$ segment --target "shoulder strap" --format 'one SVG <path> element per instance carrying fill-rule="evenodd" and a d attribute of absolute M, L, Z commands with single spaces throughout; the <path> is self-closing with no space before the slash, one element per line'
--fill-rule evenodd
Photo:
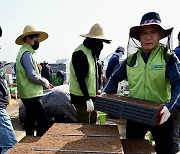
<path fill-rule="evenodd" d="M 164 48 L 164 53 L 163 51 L 165 61 L 166 61 L 167 64 L 169 60 L 172 55 L 172 54 L 171 50 L 166 47 L 162 45 L 160 46 Z"/>
<path fill-rule="evenodd" d="M 134 53 L 128 56 L 127 60 L 127 64 L 129 67 L 133 67 L 135 65 L 137 57 L 137 53 L 138 52 Z"/>
<path fill-rule="evenodd" d="M 136 53 L 129 55 L 127 59 L 127 64 L 129 67 L 133 67 L 135 65 L 137 57 L 137 51 Z M 162 46 L 164 49 L 164 53 L 163 51 L 164 57 L 164 58 L 166 62 L 167 63 L 172 55 L 172 53 L 169 48 L 168 50 L 166 47 Z"/>

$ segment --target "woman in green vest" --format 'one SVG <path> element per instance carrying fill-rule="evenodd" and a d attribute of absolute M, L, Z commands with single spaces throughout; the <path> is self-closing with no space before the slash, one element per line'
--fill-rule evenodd
<path fill-rule="evenodd" d="M 38 69 L 37 63 L 33 56 L 35 52 L 39 47 L 40 42 L 43 41 L 48 38 L 48 34 L 44 32 L 40 31 L 36 31 L 34 27 L 28 25 L 24 29 L 23 34 L 19 36 L 16 40 L 16 44 L 21 45 L 22 45 L 20 49 L 16 58 L 16 80 L 17 84 L 18 96 L 22 101 L 24 105 L 26 108 L 26 118 L 25 127 L 26 135 L 30 135 L 34 136 L 34 135 L 35 124 L 37 124 L 37 136 L 41 136 L 45 133 L 48 128 L 48 121 L 47 116 L 45 112 L 41 98 L 43 94 L 43 85 L 47 88 L 49 88 L 49 81 L 46 79 L 41 77 L 41 76 Z"/>
<path fill-rule="evenodd" d="M 155 149 L 157 152 L 157 154 L 173 154 L 172 149 L 172 136 L 173 126 L 171 114 L 176 110 L 174 109 L 180 108 L 180 69 L 180 64 L 172 53 L 169 52 L 169 39 L 171 35 L 173 29 L 172 27 L 168 28 L 162 25 L 160 17 L 158 13 L 154 12 L 147 12 L 142 18 L 139 26 L 135 26 L 130 29 L 130 40 L 134 41 L 134 46 L 136 46 L 136 52 L 128 55 L 127 59 L 123 62 L 121 66 L 110 78 L 105 87 L 103 91 L 105 93 L 111 93 L 118 83 L 126 78 L 128 80 L 129 90 L 129 96 L 131 97 L 143 99 L 152 101 L 163 104 L 163 108 L 159 113 L 159 121 L 156 126 L 151 126 L 141 123 L 127 119 L 126 132 L 126 139 L 144 139 L 146 132 L 150 131 L 155 141 Z M 161 44 L 159 40 L 168 38 L 167 41 L 167 45 Z M 131 47 L 129 44 L 128 53 L 132 52 Z"/>
<path fill-rule="evenodd" d="M 88 123 L 95 124 L 96 122 L 97 115 L 95 111 L 94 110 L 94 103 L 98 88 L 98 77 L 97 60 L 99 57 L 100 53 L 103 48 L 103 42 L 108 43 L 112 40 L 107 39 L 104 35 L 102 27 L 98 24 L 94 24 L 96 25 L 93 25 L 89 33 L 81 35 L 82 37 L 86 37 L 86 38 L 83 43 L 76 48 L 72 55 L 72 57 L 70 65 L 70 87 L 71 103 L 75 106 L 77 113 L 77 122 L 80 123 Z"/>

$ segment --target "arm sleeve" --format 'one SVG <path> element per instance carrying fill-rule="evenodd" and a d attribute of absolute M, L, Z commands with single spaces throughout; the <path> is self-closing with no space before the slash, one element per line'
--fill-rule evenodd
<path fill-rule="evenodd" d="M 90 98 L 87 86 L 85 80 L 86 75 L 87 77 L 89 67 L 86 55 L 82 52 L 84 51 L 79 50 L 81 51 L 77 51 L 73 53 L 72 58 L 72 64 L 74 68 L 75 74 L 81 90 L 86 100 L 90 99 Z"/>
<path fill-rule="evenodd" d="M 127 79 L 126 66 L 127 60 L 125 60 L 119 68 L 119 69 L 112 74 L 105 85 L 105 86 L 102 92 L 108 93 L 112 93 L 116 88 L 119 82 L 120 82 L 125 79 Z"/>
<path fill-rule="evenodd" d="M 112 58 L 110 62 L 108 64 L 106 71 L 106 78 L 108 79 L 112 74 L 116 66 L 119 62 L 118 58 Z"/>
<path fill-rule="evenodd" d="M 30 53 L 31 52 L 26 51 L 28 52 L 25 52 L 21 58 L 21 63 L 24 68 L 26 72 L 28 77 L 33 83 L 42 85 L 46 83 L 44 82 L 46 82 L 44 78 L 43 78 L 39 75 L 37 75 L 34 67 L 32 57 Z"/>
<path fill-rule="evenodd" d="M 173 58 L 172 56 L 167 64 L 166 69 L 166 75 L 169 80 L 170 80 L 171 88 L 171 97 L 170 101 L 165 104 L 167 108 L 168 108 L 171 113 L 176 109 L 179 109 L 180 107 L 180 63 L 179 63 L 173 59 Z"/>

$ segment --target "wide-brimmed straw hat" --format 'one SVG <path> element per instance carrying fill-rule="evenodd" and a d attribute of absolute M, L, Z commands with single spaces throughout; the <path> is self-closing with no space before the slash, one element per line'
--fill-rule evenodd
<path fill-rule="evenodd" d="M 138 40 L 139 40 L 139 36 L 141 28 L 141 27 L 151 25 L 157 25 L 162 28 L 162 29 L 164 32 L 164 34 L 161 39 L 165 38 L 166 37 L 170 34 L 171 34 L 171 33 L 173 29 L 173 27 L 169 27 L 162 25 L 162 24 L 159 14 L 155 12 L 149 12 L 145 14 L 145 16 L 144 14 L 142 18 L 139 26 L 135 26 L 130 28 L 130 37 L 134 38 Z"/>
<path fill-rule="evenodd" d="M 17 43 L 15 44 L 22 45 L 24 43 L 23 38 L 30 35 L 38 34 L 39 36 L 39 40 L 40 42 L 46 40 L 48 38 L 48 34 L 45 32 L 41 31 L 37 31 L 33 26 L 29 25 L 28 25 L 24 28 L 23 32 L 24 33 L 17 37 L 17 38 L 15 42 Z"/>
<path fill-rule="evenodd" d="M 100 39 L 104 41 L 105 43 L 109 43 L 113 40 L 107 38 L 107 37 L 104 36 L 103 28 L 98 24 L 94 24 L 91 28 L 89 32 L 90 33 L 80 35 L 80 36 L 89 38 Z"/>

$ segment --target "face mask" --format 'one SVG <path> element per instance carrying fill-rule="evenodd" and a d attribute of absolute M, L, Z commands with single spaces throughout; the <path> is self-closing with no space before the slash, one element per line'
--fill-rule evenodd
<path fill-rule="evenodd" d="M 31 45 L 34 50 L 37 50 L 39 47 L 39 42 L 38 41 L 34 41 L 34 45 Z"/>

